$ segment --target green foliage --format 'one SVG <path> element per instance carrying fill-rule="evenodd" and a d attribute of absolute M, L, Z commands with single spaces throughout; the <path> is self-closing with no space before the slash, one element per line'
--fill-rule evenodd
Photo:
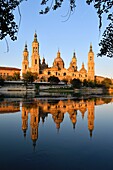
<path fill-rule="evenodd" d="M 109 23 L 108 28 L 107 26 L 103 34 L 103 39 L 100 41 L 99 46 L 101 46 L 100 53 L 99 51 L 98 56 L 103 57 L 101 56 L 106 56 L 111 58 L 112 56 L 113 58 L 113 19 L 110 24 Z"/>
<path fill-rule="evenodd" d="M 73 87 L 74 88 L 81 88 L 82 84 L 82 82 L 78 79 L 74 79 L 70 81 L 72 82 L 71 83 Z"/>
<path fill-rule="evenodd" d="M 48 82 L 53 83 L 59 83 L 60 82 L 59 78 L 54 76 L 51 76 L 48 78 Z"/>
<path fill-rule="evenodd" d="M 16 81 L 20 80 L 20 73 L 16 73 L 16 72 L 12 75 L 14 76 L 7 75 L 9 76 L 5 77 L 5 80 L 10 81 Z"/>
<path fill-rule="evenodd" d="M 13 76 L 7 76 L 6 79 L 8 81 L 13 81 Z"/>
<path fill-rule="evenodd" d="M 20 73 L 16 73 L 16 71 L 13 76 L 13 80 L 17 81 L 20 80 Z"/>
<path fill-rule="evenodd" d="M 4 80 L 0 75 L 0 86 L 3 86 L 4 84 Z"/>
<path fill-rule="evenodd" d="M 112 10 L 113 6 L 113 0 L 86 0 L 86 3 L 89 5 L 93 4 L 95 9 L 96 9 L 97 14 L 99 19 L 99 31 L 102 27 L 103 20 L 103 16 L 105 13 L 108 21 L 108 25 L 105 30 L 103 34 L 103 38 L 100 42 L 99 44 L 100 48 L 100 51 L 97 56 L 101 56 L 113 57 L 113 26 L 113 14 Z M 44 10 L 41 10 L 40 14 L 45 14 L 49 12 L 51 8 L 52 9 L 55 10 L 61 7 L 63 3 L 66 0 L 53 0 L 51 5 L 49 6 L 46 4 L 51 1 L 49 0 L 42 0 L 41 3 L 41 5 L 47 5 Z M 70 7 L 70 11 L 69 15 L 68 19 L 69 18 L 71 13 L 75 10 L 76 5 L 76 1 L 74 0 L 69 0 L 68 2 Z"/>
<path fill-rule="evenodd" d="M 111 86 L 109 85 L 112 85 L 111 79 L 107 78 L 106 78 L 100 83 L 103 85 L 108 88 Z"/>
<path fill-rule="evenodd" d="M 82 85 L 86 87 L 88 87 L 88 82 L 85 78 L 83 81 L 83 84 Z"/>
<path fill-rule="evenodd" d="M 61 7 L 63 3 L 65 0 L 53 0 L 51 4 L 49 5 L 46 4 L 51 1 L 49 0 L 41 0 L 41 5 L 44 5 L 42 6 L 46 5 L 46 6 L 43 11 L 42 9 L 40 12 L 40 14 L 47 14 L 51 9 L 55 10 Z M 70 6 L 70 11 L 72 11 L 73 12 L 76 6 L 75 4 L 75 0 L 69 0 L 68 2 L 69 8 Z"/>
<path fill-rule="evenodd" d="M 103 37 L 99 44 L 100 48 L 100 52 L 96 55 L 102 57 L 102 56 L 113 57 L 113 42 L 112 44 L 113 40 L 113 14 L 112 10 L 113 6 L 113 0 L 87 0 L 86 2 L 90 5 L 92 3 L 94 3 L 94 8 L 96 9 L 99 20 L 99 29 L 101 29 L 103 21 L 102 18 L 103 20 L 103 15 L 105 15 L 106 14 L 108 25 L 105 30 L 102 36 Z"/>
<path fill-rule="evenodd" d="M 1 40 L 7 36 L 8 34 L 9 36 L 13 41 L 17 39 L 16 32 L 17 34 L 18 28 L 18 27 L 15 21 L 15 17 L 13 13 L 16 8 L 18 8 L 19 13 L 20 15 L 19 6 L 22 1 L 26 1 L 24 0 L 0 0 L 0 38 Z"/>
<path fill-rule="evenodd" d="M 30 83 L 34 82 L 37 78 L 37 74 L 35 73 L 33 73 L 29 71 L 28 72 L 23 74 L 23 81 L 26 83 Z"/>

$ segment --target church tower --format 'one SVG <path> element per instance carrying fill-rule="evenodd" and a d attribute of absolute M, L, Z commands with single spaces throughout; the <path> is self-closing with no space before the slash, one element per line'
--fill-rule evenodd
<path fill-rule="evenodd" d="M 22 109 L 22 128 L 24 135 L 24 137 L 26 137 L 26 133 L 28 126 L 28 110 L 23 104 Z"/>
<path fill-rule="evenodd" d="M 94 117 L 95 119 L 94 112 L 94 100 L 89 100 L 91 101 L 88 101 L 87 105 L 88 113 L 88 117 L 87 115 L 88 121 L 88 128 L 90 132 L 90 137 L 92 137 L 92 132 L 94 129 Z"/>
<path fill-rule="evenodd" d="M 36 146 L 36 142 L 38 138 L 38 131 L 39 117 L 39 108 L 36 104 L 36 106 L 33 106 L 30 111 L 30 120 L 31 134 L 31 138 L 33 142 L 33 146 L 35 147 Z"/>
<path fill-rule="evenodd" d="M 37 35 L 35 32 L 34 37 L 34 41 L 32 43 L 32 50 L 31 63 L 31 71 L 34 73 L 38 73 L 39 75 L 40 62 L 39 49 L 39 44 L 37 40 Z"/>
<path fill-rule="evenodd" d="M 72 62 L 71 60 L 70 65 L 68 69 L 70 71 L 77 71 L 77 60 L 75 52 L 73 53 Z"/>
<path fill-rule="evenodd" d="M 92 48 L 92 44 L 90 44 L 90 49 L 88 55 L 88 80 L 94 81 L 95 73 L 95 67 L 94 58 L 94 54 Z"/>
<path fill-rule="evenodd" d="M 27 44 L 25 44 L 25 49 L 24 47 L 23 55 L 22 68 L 22 74 L 26 73 L 28 71 L 29 67 L 28 55 L 29 55 L 27 48 Z"/>

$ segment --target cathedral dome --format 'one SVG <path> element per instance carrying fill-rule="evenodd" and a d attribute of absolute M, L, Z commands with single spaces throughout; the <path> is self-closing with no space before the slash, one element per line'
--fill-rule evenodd
<path fill-rule="evenodd" d="M 57 57 L 55 59 L 53 63 L 53 67 L 57 67 L 60 71 L 60 69 L 64 68 L 64 62 L 62 58 L 60 56 L 60 52 L 58 50 L 57 55 Z"/>
<path fill-rule="evenodd" d="M 82 68 L 80 69 L 80 73 L 87 73 L 87 71 L 84 66 L 84 63 L 82 63 Z"/>
<path fill-rule="evenodd" d="M 63 62 L 64 63 L 63 59 L 61 58 L 55 58 L 54 62 L 57 62 L 55 63 L 59 62 Z"/>

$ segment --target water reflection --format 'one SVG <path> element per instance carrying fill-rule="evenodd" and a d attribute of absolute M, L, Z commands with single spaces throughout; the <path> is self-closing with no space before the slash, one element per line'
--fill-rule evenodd
<path fill-rule="evenodd" d="M 71 121 L 74 130 L 78 122 L 77 121 L 77 115 L 79 111 L 82 118 L 83 120 L 86 113 L 87 115 L 87 125 L 86 125 L 88 129 L 90 137 L 92 137 L 94 128 L 95 118 L 95 105 L 101 105 L 105 103 L 108 103 L 113 101 L 113 99 L 103 98 L 96 98 L 94 99 L 90 99 L 86 100 L 80 99 L 82 100 L 44 100 L 34 99 L 30 100 L 14 101 L 10 100 L 8 101 L 4 99 L 1 103 L 0 101 L 0 112 L 1 114 L 6 113 L 12 113 L 17 112 L 21 110 L 21 115 L 22 127 L 23 135 L 25 138 L 27 133 L 28 127 L 28 115 L 30 118 L 30 123 L 29 121 L 30 130 L 30 134 L 33 144 L 33 145 L 35 149 L 37 138 L 38 140 L 38 131 L 40 120 L 44 124 L 46 120 L 44 119 L 50 115 L 51 115 L 51 117 L 56 126 L 57 131 L 59 131 L 62 123 L 66 115 L 68 114 L 70 116 L 68 116 Z"/>

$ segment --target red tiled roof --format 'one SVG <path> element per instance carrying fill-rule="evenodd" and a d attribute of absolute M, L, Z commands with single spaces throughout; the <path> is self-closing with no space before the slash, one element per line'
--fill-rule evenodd
<path fill-rule="evenodd" d="M 0 67 L 0 70 L 11 70 L 20 71 L 22 70 L 18 68 L 8 67 Z"/>

